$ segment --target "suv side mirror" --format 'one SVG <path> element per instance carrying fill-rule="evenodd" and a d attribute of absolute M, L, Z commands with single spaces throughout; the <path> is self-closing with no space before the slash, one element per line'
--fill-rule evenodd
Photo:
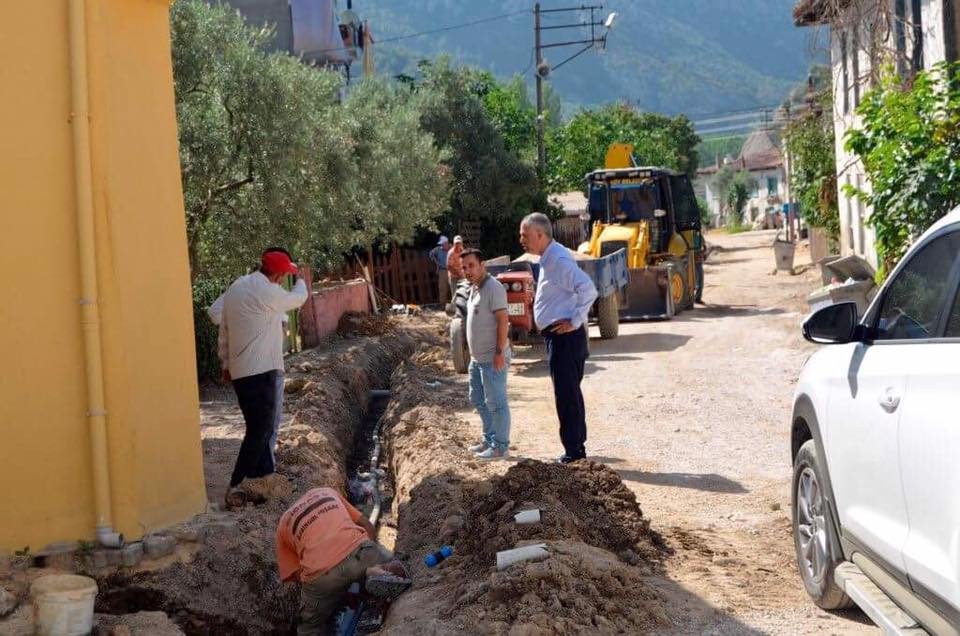
<path fill-rule="evenodd" d="M 858 317 L 858 310 L 855 302 L 842 302 L 821 309 L 811 314 L 804 323 L 802 328 L 804 339 L 817 344 L 845 344 L 855 340 Z"/>

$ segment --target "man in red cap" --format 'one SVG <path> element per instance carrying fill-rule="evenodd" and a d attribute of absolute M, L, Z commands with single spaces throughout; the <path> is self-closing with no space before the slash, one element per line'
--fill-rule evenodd
<path fill-rule="evenodd" d="M 262 477 L 275 471 L 271 440 L 282 405 L 283 361 L 282 321 L 286 312 L 299 308 L 307 300 L 307 288 L 298 268 L 285 250 L 271 249 L 263 253 L 259 270 L 237 279 L 224 293 L 219 328 L 219 353 L 224 381 L 232 381 L 246 425 L 245 434 L 230 482 L 229 502 L 235 488 L 246 478 Z M 294 288 L 289 292 L 278 284 L 290 274 L 298 276 Z"/>

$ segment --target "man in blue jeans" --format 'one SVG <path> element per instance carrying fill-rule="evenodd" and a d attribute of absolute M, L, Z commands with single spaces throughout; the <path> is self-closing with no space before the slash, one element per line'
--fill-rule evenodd
<path fill-rule="evenodd" d="M 508 454 L 511 421 L 507 393 L 507 379 L 510 359 L 507 293 L 503 285 L 487 273 L 481 252 L 475 249 L 466 249 L 461 254 L 464 277 L 472 284 L 467 303 L 466 331 L 471 360 L 469 367 L 471 401 L 479 413 L 484 427 L 481 441 L 469 449 L 477 458 L 484 461 L 504 459 Z"/>

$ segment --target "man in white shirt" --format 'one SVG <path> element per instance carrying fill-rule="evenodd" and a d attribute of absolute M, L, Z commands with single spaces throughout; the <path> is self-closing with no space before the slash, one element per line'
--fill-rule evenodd
<path fill-rule="evenodd" d="M 273 430 L 269 444 L 271 455 L 275 461 L 275 456 L 277 439 L 282 417 L 282 403 L 284 391 L 284 380 L 282 374 L 278 376 L 276 386 L 278 405 L 275 411 L 275 417 Z M 226 290 L 207 308 L 207 313 L 211 321 L 218 327 L 221 323 L 223 308 L 223 302 Z M 281 338 L 285 337 L 289 316 L 286 312 L 282 314 L 281 333 Z M 261 258 L 269 252 L 275 251 L 284 253 L 290 258 L 292 258 L 289 252 L 283 248 L 279 247 L 269 247 L 262 253 Z"/>
<path fill-rule="evenodd" d="M 281 392 L 277 389 L 283 382 L 282 316 L 288 311 L 299 308 L 307 300 L 307 289 L 298 269 L 285 251 L 269 250 L 262 255 L 260 270 L 237 279 L 224 294 L 219 332 L 219 353 L 225 381 L 232 381 L 245 422 L 246 429 L 230 484 L 231 490 L 247 478 L 261 477 L 275 472 L 275 463 L 270 445 L 279 411 L 282 407 Z M 297 274 L 296 284 L 290 292 L 278 284 L 289 274 Z"/>

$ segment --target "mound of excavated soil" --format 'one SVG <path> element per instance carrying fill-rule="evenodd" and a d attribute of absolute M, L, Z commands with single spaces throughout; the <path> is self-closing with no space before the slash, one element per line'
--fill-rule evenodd
<path fill-rule="evenodd" d="M 464 385 L 434 379 L 449 357 L 443 349 L 422 341 L 416 353 L 392 374 L 392 400 L 385 417 L 385 444 L 396 487 L 397 553 L 407 558 L 414 575 L 414 588 L 392 604 L 383 633 L 389 634 L 492 634 L 508 636 L 593 633 L 612 634 L 654 633 L 669 626 L 661 600 L 646 579 L 658 568 L 664 549 L 660 537 L 651 531 L 634 496 L 615 472 L 600 464 L 585 462 L 567 466 L 525 460 L 517 464 L 475 462 L 466 449 L 477 433 L 456 414 L 467 406 Z M 495 570 L 496 552 L 532 543 L 545 543 L 550 556 L 542 561 L 516 564 L 503 571 Z M 432 571 L 423 566 L 422 557 L 447 542 L 454 546 L 454 556 Z M 518 526 L 513 519 L 517 511 L 540 508 L 542 523 Z"/>
<path fill-rule="evenodd" d="M 632 491 L 625 486 L 617 473 L 602 464 L 585 461 L 566 466 L 526 460 L 510 468 L 506 474 L 475 485 L 465 496 L 466 514 L 462 528 L 456 540 L 457 552 L 469 567 L 487 569 L 494 563 L 496 552 L 513 548 L 520 542 L 573 539 L 613 552 L 632 564 L 655 561 L 659 558 L 663 544 L 659 536 L 652 533 Z M 521 525 L 514 522 L 516 512 L 534 508 L 541 509 L 541 523 Z"/>
<path fill-rule="evenodd" d="M 547 542 L 551 556 L 546 560 L 515 565 L 503 572 L 492 572 L 481 582 L 468 585 L 450 613 L 469 613 L 488 626 L 487 634 L 516 634 L 631 633 L 652 632 L 669 625 L 658 596 L 645 581 L 642 570 L 624 563 L 609 552 L 575 541 Z"/>

